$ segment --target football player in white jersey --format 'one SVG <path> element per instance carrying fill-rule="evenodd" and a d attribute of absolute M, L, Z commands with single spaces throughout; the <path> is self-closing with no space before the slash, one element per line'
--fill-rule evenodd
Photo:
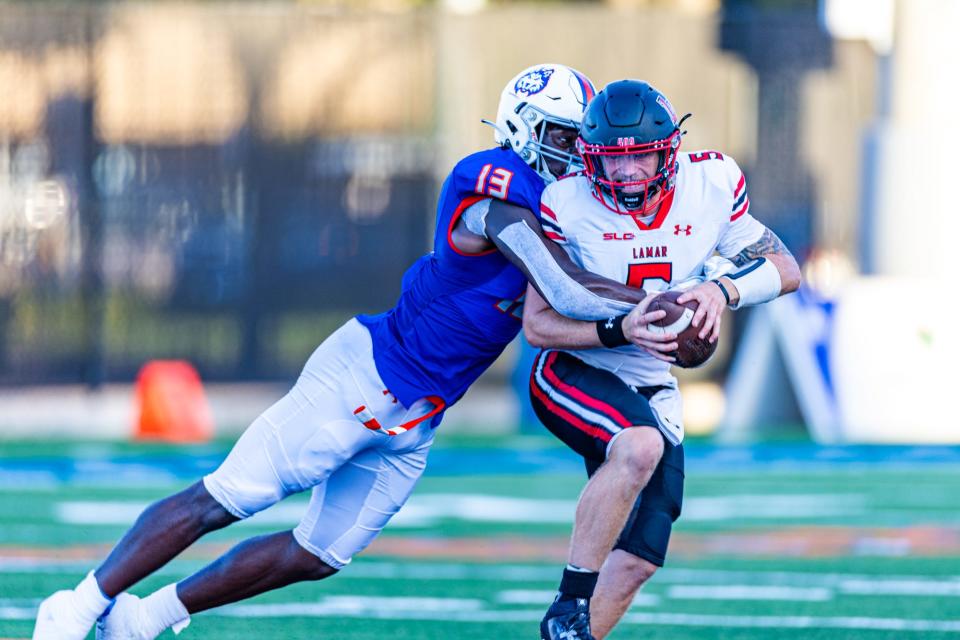
<path fill-rule="evenodd" d="M 648 291 L 687 288 L 679 303 L 694 299 L 700 304 L 693 321 L 701 338 L 718 339 L 723 309 L 761 304 L 798 288 L 801 274 L 794 258 L 774 233 L 752 217 L 744 176 L 733 158 L 714 151 L 679 153 L 683 125 L 665 96 L 643 81 L 625 80 L 610 84 L 587 105 L 578 144 L 586 170 L 552 184 L 541 195 L 543 230 L 583 268 Z M 528 288 L 524 313 L 524 333 L 531 344 L 542 348 L 531 375 L 531 401 L 540 419 L 556 435 L 584 457 L 590 478 L 578 502 L 569 557 L 557 597 L 541 624 L 542 639 L 606 637 L 625 612 L 640 586 L 663 564 L 672 524 L 680 514 L 683 484 L 683 432 L 680 396 L 668 353 L 678 348 L 673 333 L 636 347 L 623 338 L 622 316 L 591 324 L 559 316 L 532 288 Z"/>
<path fill-rule="evenodd" d="M 581 73 L 562 65 L 537 65 L 521 72 L 505 86 L 495 124 L 497 147 L 469 155 L 450 174 L 440 197 L 434 249 L 406 272 L 399 303 L 388 313 L 351 319 L 317 348 L 291 391 L 252 423 L 217 470 L 180 492 L 149 505 L 101 565 L 73 589 L 58 590 L 39 606 L 33 640 L 83 640 L 96 620 L 98 640 L 150 640 L 168 628 L 178 631 L 188 624 L 191 614 L 300 581 L 325 579 L 339 572 L 375 537 L 407 499 L 423 470 L 441 411 L 453 404 L 521 329 L 518 318 L 497 303 L 522 297 L 528 275 L 556 308 L 587 320 L 632 310 L 625 333 L 642 336 L 655 314 L 644 314 L 643 293 L 579 270 L 562 250 L 542 237 L 536 211 L 544 184 L 569 170 L 581 114 L 595 89 Z M 313 496 L 298 527 L 244 540 L 205 568 L 142 599 L 125 591 L 167 563 L 202 536 L 259 512 L 292 494 L 310 489 Z"/>

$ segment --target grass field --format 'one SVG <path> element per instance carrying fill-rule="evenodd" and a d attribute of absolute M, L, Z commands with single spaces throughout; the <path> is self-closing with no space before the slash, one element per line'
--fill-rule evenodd
<path fill-rule="evenodd" d="M 801 443 L 727 449 L 694 443 L 689 446 L 684 514 L 675 530 L 668 566 L 644 589 L 613 638 L 716 639 L 802 639 L 960 638 L 960 450 L 947 448 L 819 448 Z M 584 481 L 578 461 L 550 440 L 530 437 L 491 441 L 440 440 L 414 498 L 375 544 L 337 577 L 321 583 L 298 585 L 195 617 L 184 638 L 370 639 L 535 638 L 537 623 L 559 580 L 575 499 Z M 0 445 L 0 638 L 28 638 L 35 608 L 44 594 L 75 584 L 108 550 L 146 503 L 182 487 L 214 466 L 226 450 L 226 443 L 185 451 L 171 447 L 77 443 L 4 443 Z M 295 498 L 243 524 L 212 535 L 133 592 L 144 594 L 198 568 L 241 538 L 294 525 L 306 501 Z"/>

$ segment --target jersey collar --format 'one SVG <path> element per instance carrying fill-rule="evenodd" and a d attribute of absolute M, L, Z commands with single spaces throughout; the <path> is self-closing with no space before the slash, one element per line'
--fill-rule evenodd
<path fill-rule="evenodd" d="M 677 190 L 676 188 L 668 194 L 661 204 L 659 209 L 652 221 L 648 224 L 643 222 L 639 216 L 630 216 L 640 230 L 645 231 L 659 229 L 672 208 L 672 204 Z"/>
<path fill-rule="evenodd" d="M 639 217 L 631 216 L 638 228 L 642 231 L 655 230 L 660 228 L 670 211 L 676 195 L 680 189 L 684 178 L 682 163 L 678 168 L 675 187 L 662 202 L 660 207 L 653 219 L 649 224 L 643 222 Z"/>

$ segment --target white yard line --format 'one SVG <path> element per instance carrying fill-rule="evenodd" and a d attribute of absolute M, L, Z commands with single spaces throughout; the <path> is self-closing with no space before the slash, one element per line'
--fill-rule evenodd
<path fill-rule="evenodd" d="M 483 600 L 458 598 L 422 598 L 339 595 L 325 598 L 315 603 L 238 604 L 221 608 L 201 615 L 244 618 L 306 617 L 333 618 L 367 618 L 386 620 L 441 621 L 471 623 L 502 622 L 536 622 L 543 616 L 543 609 L 488 609 Z M 700 615 L 696 614 L 633 612 L 624 617 L 623 624 L 636 625 L 729 628 L 810 628 L 912 632 L 960 633 L 960 621 L 919 619 L 857 617 Z M 34 618 L 36 606 L 0 605 L 0 620 L 28 620 Z"/>
<path fill-rule="evenodd" d="M 960 597 L 960 580 L 946 581 L 914 580 L 891 580 L 881 576 L 871 580 L 842 580 L 838 586 L 839 591 L 845 594 L 856 595 L 895 595 L 918 596 Z"/>
<path fill-rule="evenodd" d="M 462 622 L 536 622 L 543 616 L 543 608 L 528 610 L 474 610 L 470 611 L 413 609 L 386 607 L 376 598 L 358 596 L 351 610 L 344 606 L 348 597 L 343 595 L 338 606 L 332 608 L 328 603 L 283 605 L 234 605 L 210 613 L 234 617 L 272 617 L 294 615 L 309 617 L 360 617 L 393 620 L 451 621 Z M 623 620 L 625 624 L 670 626 L 757 628 L 823 628 L 875 630 L 892 630 L 906 632 L 960 632 L 960 622 L 935 620 L 859 617 L 760 616 L 710 615 L 655 613 L 629 613 Z"/>
<path fill-rule="evenodd" d="M 656 573 L 655 581 L 673 584 L 711 584 L 724 586 L 730 584 L 743 583 L 756 585 L 817 586 L 840 587 L 845 583 L 880 583 L 885 581 L 911 583 L 936 588 L 935 584 L 947 589 L 960 584 L 960 576 L 943 576 L 933 577 L 922 575 L 900 575 L 837 573 L 825 573 L 793 571 L 763 571 L 666 568 Z"/>
<path fill-rule="evenodd" d="M 802 587 L 738 585 L 715 586 L 711 585 L 673 585 L 668 588 L 667 597 L 671 599 L 690 600 L 756 601 L 818 602 L 824 602 L 832 600 L 834 596 L 833 589 L 822 587 Z"/>
<path fill-rule="evenodd" d="M 507 590 L 499 592 L 495 597 L 495 601 L 500 604 L 515 605 L 525 604 L 534 605 L 543 605 L 552 601 L 556 595 L 556 590 Z M 632 606 L 644 607 L 649 606 L 655 606 L 661 602 L 661 598 L 658 595 L 641 592 L 637 594 L 632 602 Z"/>
<path fill-rule="evenodd" d="M 803 594 L 803 589 L 829 588 L 846 595 L 885 596 L 960 597 L 960 576 L 884 575 L 769 571 L 710 570 L 669 568 L 659 570 L 651 585 L 682 585 L 698 589 L 716 587 L 722 591 L 741 585 L 765 589 L 772 587 L 797 590 L 797 594 Z M 481 580 L 500 582 L 540 582 L 549 584 L 551 588 L 560 580 L 561 566 L 509 564 L 494 565 L 417 561 L 407 563 L 372 561 L 365 561 L 361 558 L 344 570 L 343 577 L 356 578 L 437 581 Z M 61 560 L 53 558 L 7 557 L 0 556 L 0 574 L 23 573 L 82 573 L 92 568 L 95 562 L 80 560 Z M 207 563 L 199 560 L 177 560 L 158 571 L 158 575 L 181 577 Z M 811 598 L 818 592 L 808 591 Z"/>
<path fill-rule="evenodd" d="M 909 632 L 939 632 L 960 633 L 960 621 L 889 618 L 855 617 L 778 616 L 749 616 L 649 613 L 627 613 L 622 622 L 638 624 L 675 626 L 757 628 L 823 628 L 859 630 L 885 630 Z"/>
<path fill-rule="evenodd" d="M 37 607 L 7 606 L 0 606 L 0 620 L 30 620 L 35 619 Z"/>
<path fill-rule="evenodd" d="M 20 573 L 37 574 L 57 574 L 87 571 L 91 569 L 91 561 L 68 561 L 46 558 L 16 557 L 10 558 L 0 556 L 0 574 L 16 574 Z"/>
<path fill-rule="evenodd" d="M 414 495 L 389 524 L 390 528 L 431 526 L 445 520 L 457 520 L 469 522 L 492 522 L 546 524 L 568 524 L 572 522 L 576 504 L 575 500 L 544 500 L 480 494 L 425 494 Z M 732 496 L 691 498 L 684 502 L 684 522 L 774 519 L 778 521 L 854 515 L 865 512 L 867 497 L 857 494 L 740 494 Z M 76 525 L 130 525 L 148 504 L 144 502 L 111 500 L 107 501 L 65 501 L 54 504 L 54 518 L 60 523 Z M 263 526 L 296 524 L 306 508 L 306 502 L 288 502 L 276 505 L 252 517 L 247 522 Z"/>

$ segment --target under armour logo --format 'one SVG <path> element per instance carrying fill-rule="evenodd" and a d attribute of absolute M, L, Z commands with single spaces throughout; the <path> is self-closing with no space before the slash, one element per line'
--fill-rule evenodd
<path fill-rule="evenodd" d="M 687 225 L 682 228 L 680 224 L 675 225 L 674 235 L 680 236 L 683 232 L 686 236 L 690 236 L 692 232 L 692 225 Z"/>

